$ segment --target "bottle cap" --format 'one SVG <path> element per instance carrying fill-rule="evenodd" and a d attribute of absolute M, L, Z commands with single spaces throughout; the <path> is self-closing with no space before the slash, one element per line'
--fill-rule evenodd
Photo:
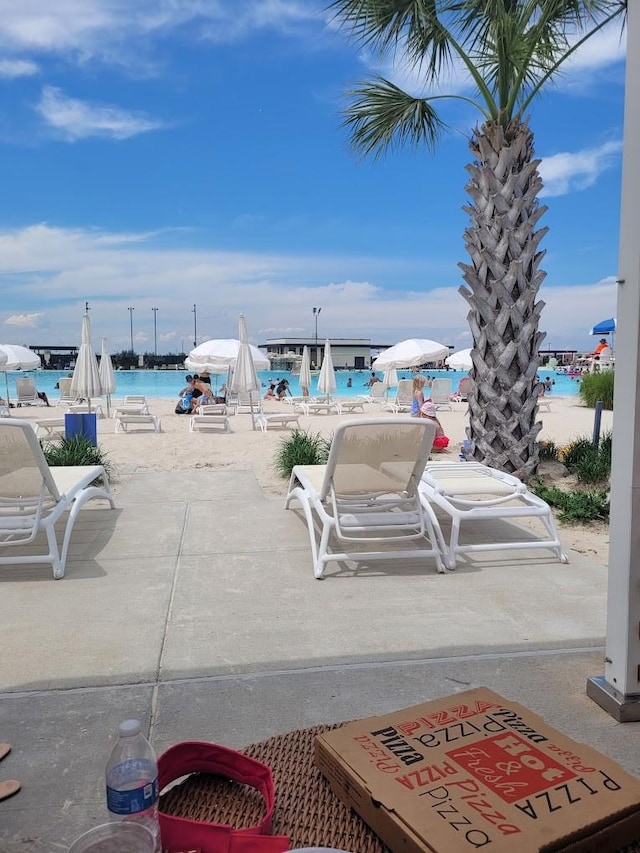
<path fill-rule="evenodd" d="M 135 719 L 130 719 L 122 722 L 119 726 L 118 732 L 121 737 L 129 737 L 137 735 L 141 732 L 141 722 Z"/>

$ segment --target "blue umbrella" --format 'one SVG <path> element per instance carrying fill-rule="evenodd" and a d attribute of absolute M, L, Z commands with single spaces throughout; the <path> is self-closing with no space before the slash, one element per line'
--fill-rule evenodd
<path fill-rule="evenodd" d="M 616 332 L 617 322 L 616 318 L 609 318 L 602 321 L 592 328 L 590 334 L 593 335 L 606 335 L 611 334 L 612 338 L 611 343 L 611 351 L 613 352 L 614 348 L 615 330 Z"/>
<path fill-rule="evenodd" d="M 617 324 L 616 318 L 610 318 L 600 322 L 591 329 L 590 334 L 593 335 L 615 333 Z"/>

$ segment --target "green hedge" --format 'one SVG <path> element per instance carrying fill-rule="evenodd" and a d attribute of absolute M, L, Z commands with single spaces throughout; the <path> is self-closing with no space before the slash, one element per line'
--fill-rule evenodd
<path fill-rule="evenodd" d="M 593 408 L 597 401 L 602 401 L 604 409 L 613 410 L 614 378 L 614 371 L 607 371 L 607 372 L 583 375 L 580 380 L 580 396 L 586 406 Z"/>

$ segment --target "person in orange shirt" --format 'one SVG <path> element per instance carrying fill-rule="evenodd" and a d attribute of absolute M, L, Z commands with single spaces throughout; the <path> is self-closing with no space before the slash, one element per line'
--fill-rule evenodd
<path fill-rule="evenodd" d="M 607 348 L 609 345 L 606 339 L 602 338 L 597 346 L 593 352 L 588 355 L 593 356 L 599 356 L 603 349 Z"/>

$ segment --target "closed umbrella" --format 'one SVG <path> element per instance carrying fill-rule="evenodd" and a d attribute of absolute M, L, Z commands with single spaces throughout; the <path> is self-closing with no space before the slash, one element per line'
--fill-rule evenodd
<path fill-rule="evenodd" d="M 6 398 L 8 407 L 10 402 L 9 395 L 9 389 L 7 371 L 32 370 L 39 368 L 41 364 L 40 356 L 26 347 L 18 345 L 5 344 L 0 346 L 0 370 L 5 371 Z"/>
<path fill-rule="evenodd" d="M 226 373 L 229 369 L 234 370 L 240 347 L 240 341 L 235 339 L 212 339 L 201 344 L 190 352 L 185 362 L 187 369 L 197 372 L 207 372 L 213 374 Z M 247 344 L 251 352 L 255 370 L 269 370 L 270 366 L 269 360 L 263 352 L 251 344 Z"/>
<path fill-rule="evenodd" d="M 395 367 L 390 367 L 385 370 L 383 380 L 385 384 L 389 388 L 397 386 L 399 380 L 397 371 Z"/>
<path fill-rule="evenodd" d="M 473 365 L 471 357 L 471 348 L 460 350 L 452 354 L 445 359 L 446 364 L 453 370 L 459 370 L 468 371 L 472 369 Z"/>
<path fill-rule="evenodd" d="M 405 369 L 421 365 L 425 363 L 443 359 L 449 354 L 449 349 L 446 345 L 427 339 L 407 339 L 396 344 L 379 355 L 372 365 L 373 370 L 384 371 L 389 368 Z"/>
<path fill-rule="evenodd" d="M 112 360 L 107 348 L 107 338 L 102 336 L 102 343 L 101 356 L 99 368 L 99 372 L 102 389 L 102 393 L 106 395 L 107 407 L 107 416 L 110 416 L 110 408 L 111 396 L 116 388 L 115 376 L 113 368 Z"/>
<path fill-rule="evenodd" d="M 81 345 L 79 349 L 71 384 L 71 393 L 87 400 L 87 412 L 91 406 L 91 398 L 101 397 L 103 393 L 97 359 L 91 344 L 91 329 L 89 316 L 87 312 L 83 317 Z"/>
<path fill-rule="evenodd" d="M 336 391 L 337 387 L 335 372 L 332 360 L 330 342 L 326 339 L 324 347 L 324 352 L 323 359 L 318 380 L 318 389 L 321 393 L 326 394 L 328 399 L 331 394 Z"/>
<path fill-rule="evenodd" d="M 252 418 L 253 429 L 256 428 L 253 412 L 253 394 L 261 390 L 260 380 L 257 375 L 253 359 L 252 348 L 248 341 L 245 317 L 240 313 L 239 318 L 239 347 L 230 387 L 232 392 L 248 394 Z"/>
<path fill-rule="evenodd" d="M 299 383 L 301 387 L 303 396 L 309 396 L 309 389 L 311 385 L 310 354 L 307 346 L 304 345 L 302 359 L 300 366 Z"/>

